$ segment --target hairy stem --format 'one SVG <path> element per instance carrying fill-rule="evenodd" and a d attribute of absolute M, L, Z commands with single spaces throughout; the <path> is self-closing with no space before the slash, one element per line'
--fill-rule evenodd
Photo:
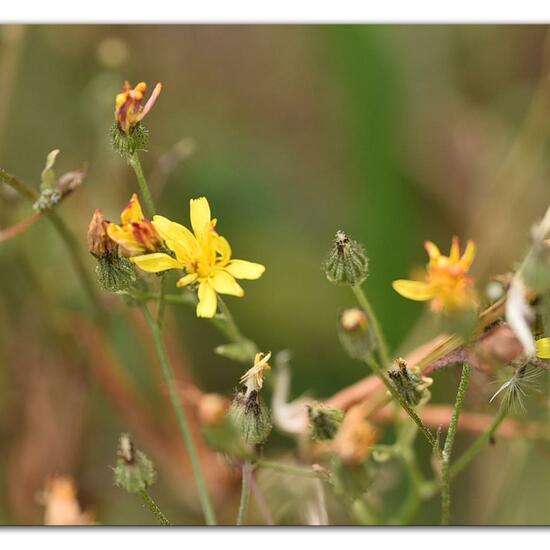
<path fill-rule="evenodd" d="M 197 450 L 193 440 L 187 416 L 179 397 L 172 371 L 163 341 L 161 337 L 160 329 L 145 304 L 140 305 L 146 321 L 152 334 L 162 371 L 163 377 L 168 388 L 170 400 L 176 415 L 180 430 L 189 455 L 204 515 L 208 525 L 215 525 L 216 521 L 200 463 Z"/>
<path fill-rule="evenodd" d="M 136 150 L 129 159 L 129 163 L 134 170 L 138 183 L 139 188 L 145 205 L 146 216 L 150 219 L 156 214 L 156 210 L 152 196 L 143 171 L 137 150 Z"/>
<path fill-rule="evenodd" d="M 247 461 L 242 464 L 242 481 L 240 501 L 236 525 L 242 525 L 246 519 L 250 497 L 250 485 L 253 466 Z"/>
<path fill-rule="evenodd" d="M 450 484 L 451 480 L 450 469 L 452 451 L 457 428 L 458 421 L 463 404 L 465 394 L 468 386 L 470 375 L 470 366 L 465 363 L 463 367 L 454 407 L 446 438 L 442 455 L 442 470 L 441 493 L 441 521 L 442 525 L 448 525 L 450 521 L 450 509 L 451 505 Z"/>
<path fill-rule="evenodd" d="M 160 524 L 160 525 L 165 526 L 169 526 L 171 525 L 168 519 L 164 515 L 155 502 L 145 489 L 140 491 L 140 494 L 147 505 Z"/>

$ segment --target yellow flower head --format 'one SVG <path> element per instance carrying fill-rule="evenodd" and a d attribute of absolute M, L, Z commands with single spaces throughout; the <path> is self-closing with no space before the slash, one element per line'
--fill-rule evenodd
<path fill-rule="evenodd" d="M 263 379 L 265 374 L 265 370 L 270 369 L 268 362 L 271 357 L 271 352 L 265 354 L 260 352 L 255 355 L 254 366 L 245 373 L 240 379 L 240 383 L 246 386 L 248 394 L 253 391 L 259 392 L 263 385 Z"/>
<path fill-rule="evenodd" d="M 449 256 L 443 256 L 436 245 L 430 241 L 426 241 L 425 246 L 430 259 L 427 265 L 425 281 L 397 280 L 392 283 L 394 290 L 406 298 L 419 301 L 430 301 L 431 309 L 439 312 L 444 311 L 449 312 L 467 309 L 475 305 L 475 295 L 473 287 L 473 278 L 467 274 L 475 256 L 476 248 L 473 241 L 469 241 L 462 256 L 460 256 L 460 245 L 458 237 L 453 237 Z"/>
<path fill-rule="evenodd" d="M 131 128 L 135 127 L 146 115 L 153 106 L 161 92 L 162 88 L 162 84 L 158 82 L 151 96 L 143 108 L 142 103 L 147 87 L 146 82 L 140 82 L 133 90 L 127 80 L 124 84 L 122 92 L 117 95 L 115 101 L 115 118 L 119 125 L 122 131 L 128 134 Z"/>
<path fill-rule="evenodd" d="M 546 337 L 536 340 L 535 344 L 536 350 L 536 356 L 541 359 L 550 359 L 550 337 Z"/>
<path fill-rule="evenodd" d="M 260 264 L 231 258 L 232 252 L 228 241 L 215 231 L 217 219 L 212 219 L 209 204 L 205 197 L 190 200 L 190 218 L 193 232 L 181 225 L 161 216 L 154 216 L 152 223 L 168 248 L 174 252 L 176 258 L 164 253 L 147 254 L 132 258 L 138 267 L 147 272 L 157 272 L 173 269 L 183 269 L 187 272 L 177 283 L 177 287 L 184 287 L 192 283 L 198 284 L 198 295 L 199 301 L 196 312 L 198 317 L 212 318 L 217 311 L 217 293 L 243 297 L 244 291 L 235 279 L 257 279 L 265 272 L 265 267 Z"/>
<path fill-rule="evenodd" d="M 113 223 L 107 224 L 107 232 L 109 237 L 132 255 L 156 252 L 162 248 L 162 239 L 152 223 L 144 217 L 137 195 L 134 193 L 125 209 L 121 212 L 121 225 L 117 225 Z"/>

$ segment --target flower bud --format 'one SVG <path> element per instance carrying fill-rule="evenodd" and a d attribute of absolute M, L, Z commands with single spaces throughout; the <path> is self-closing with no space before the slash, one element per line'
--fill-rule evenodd
<path fill-rule="evenodd" d="M 259 394 L 255 389 L 250 392 L 241 391 L 236 394 L 233 400 L 229 411 L 229 415 L 237 427 L 243 441 L 251 445 L 258 445 L 263 443 L 270 434 L 272 427 L 271 413 Z"/>
<path fill-rule="evenodd" d="M 339 318 L 338 329 L 338 333 L 341 344 L 351 357 L 357 359 L 364 359 L 372 353 L 376 347 L 376 339 L 370 325 L 370 321 L 365 311 L 359 308 L 351 308 L 343 311 Z"/>
<path fill-rule="evenodd" d="M 156 481 L 156 472 L 153 464 L 143 452 L 135 449 L 129 434 L 123 433 L 120 437 L 117 455 L 117 464 L 114 470 L 114 475 L 113 479 L 114 485 L 119 487 L 130 493 L 136 493 L 146 489 Z"/>
<path fill-rule="evenodd" d="M 149 131 L 140 123 L 130 129 L 128 133 L 123 132 L 117 122 L 112 127 L 110 132 L 111 142 L 114 150 L 122 156 L 126 158 L 130 157 L 137 151 L 147 151 L 149 138 Z"/>
<path fill-rule="evenodd" d="M 421 376 L 417 368 L 408 369 L 404 358 L 397 358 L 397 368 L 389 372 L 389 376 L 398 392 L 401 394 L 410 406 L 417 406 L 423 400 L 428 398 L 430 394 L 427 388 L 432 384 L 433 380 L 429 378 Z"/>
<path fill-rule="evenodd" d="M 368 274 L 368 259 L 362 246 L 357 242 L 351 239 L 342 231 L 337 231 L 333 246 L 329 253 L 324 265 L 324 269 L 328 280 L 335 284 L 358 286 L 365 280 Z"/>
<path fill-rule="evenodd" d="M 341 424 L 344 417 L 344 413 L 340 408 L 323 406 L 319 403 L 307 406 L 308 416 L 311 428 L 311 436 L 313 440 L 323 441 L 328 440 L 332 440 L 335 436 Z"/>

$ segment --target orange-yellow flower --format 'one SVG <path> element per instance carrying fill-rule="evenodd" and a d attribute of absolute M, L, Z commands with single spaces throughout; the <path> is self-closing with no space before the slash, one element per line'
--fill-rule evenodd
<path fill-rule="evenodd" d="M 147 87 L 146 82 L 141 82 L 134 88 L 126 81 L 124 84 L 122 92 L 117 95 L 115 101 L 115 118 L 119 125 L 122 131 L 128 134 L 132 128 L 136 126 L 146 115 L 153 106 L 161 92 L 162 88 L 162 83 L 157 83 L 153 92 L 146 104 L 142 108 L 142 104 Z"/>
<path fill-rule="evenodd" d="M 394 290 L 406 298 L 418 301 L 430 301 L 431 309 L 438 312 L 444 311 L 449 312 L 467 309 L 475 306 L 476 300 L 473 285 L 473 278 L 467 274 L 475 257 L 476 248 L 474 241 L 468 241 L 464 253 L 460 257 L 460 245 L 458 237 L 453 238 L 449 256 L 442 255 L 436 245 L 428 240 L 424 244 L 430 259 L 426 269 L 425 281 L 397 280 L 392 283 Z"/>
<path fill-rule="evenodd" d="M 107 232 L 109 237 L 123 248 L 131 255 L 157 252 L 162 249 L 162 239 L 152 223 L 144 217 L 137 195 L 134 192 L 128 204 L 121 214 L 121 225 L 117 225 L 113 223 L 109 223 L 107 227 Z"/>
<path fill-rule="evenodd" d="M 168 248 L 173 252 L 174 256 L 163 253 L 146 254 L 134 257 L 131 260 L 141 269 L 148 272 L 158 272 L 174 269 L 182 269 L 187 272 L 177 283 L 178 288 L 193 284 L 198 284 L 198 303 L 196 312 L 198 317 L 212 318 L 217 310 L 217 294 L 225 294 L 242 297 L 245 292 L 235 279 L 257 280 L 265 271 L 265 267 L 260 264 L 242 260 L 232 259 L 232 252 L 228 241 L 215 231 L 217 219 L 211 219 L 210 205 L 205 197 L 190 200 L 190 216 L 193 232 L 181 225 L 161 216 L 154 216 L 152 223 Z"/>

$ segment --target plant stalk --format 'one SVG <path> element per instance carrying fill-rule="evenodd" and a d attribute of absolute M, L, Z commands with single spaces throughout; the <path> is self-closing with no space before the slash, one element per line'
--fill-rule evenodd
<path fill-rule="evenodd" d="M 146 216 L 151 220 L 156 213 L 156 210 L 152 196 L 143 171 L 137 150 L 129 158 L 129 163 L 134 170 L 138 183 L 139 188 L 145 205 Z"/>
<path fill-rule="evenodd" d="M 236 525 L 243 525 L 246 519 L 250 497 L 250 485 L 253 466 L 247 461 L 242 464 L 242 481 L 240 501 Z"/>
<path fill-rule="evenodd" d="M 145 489 L 140 491 L 140 494 L 147 505 L 160 524 L 160 525 L 165 526 L 169 526 L 171 525 L 168 519 L 164 515 L 155 502 Z"/>

